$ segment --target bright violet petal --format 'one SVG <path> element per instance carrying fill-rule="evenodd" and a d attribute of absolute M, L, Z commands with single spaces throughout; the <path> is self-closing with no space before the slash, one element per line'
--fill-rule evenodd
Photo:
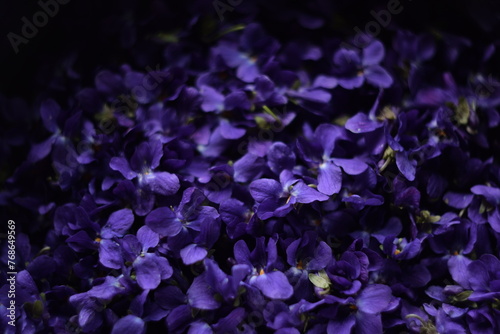
<path fill-rule="evenodd" d="M 208 252 L 206 249 L 195 244 L 190 244 L 181 250 L 180 253 L 182 259 L 184 264 L 186 265 L 190 265 L 195 263 L 201 261 L 207 256 Z"/>
<path fill-rule="evenodd" d="M 382 319 L 380 315 L 371 314 L 358 311 L 356 314 L 356 334 L 364 334 L 383 333 Z"/>
<path fill-rule="evenodd" d="M 136 277 L 138 285 L 142 288 L 150 290 L 158 287 L 161 281 L 161 273 L 155 260 L 154 259 L 152 254 L 147 254 L 151 256 L 140 256 L 134 261 L 133 266 L 136 271 Z"/>
<path fill-rule="evenodd" d="M 102 228 L 101 235 L 104 238 L 110 239 L 113 237 L 122 237 L 129 229 L 132 225 L 134 221 L 134 216 L 131 209 L 122 209 L 111 214 L 105 226 Z"/>
<path fill-rule="evenodd" d="M 354 133 L 362 133 L 371 132 L 383 126 L 384 123 L 370 120 L 366 114 L 360 112 L 355 115 L 348 120 L 345 125 L 346 129 Z"/>
<path fill-rule="evenodd" d="M 381 312 L 388 306 L 390 302 L 392 297 L 392 293 L 390 287 L 380 284 L 373 284 L 367 286 L 361 293 L 356 303 L 360 311 L 370 314 L 376 314 Z"/>
<path fill-rule="evenodd" d="M 451 257 L 448 261 L 448 268 L 451 275 L 454 280 L 464 288 L 468 289 L 470 285 L 469 282 L 469 276 L 467 271 L 467 267 L 472 261 L 462 255 L 457 255 Z"/>
<path fill-rule="evenodd" d="M 230 140 L 238 139 L 245 135 L 246 131 L 245 129 L 234 127 L 231 123 L 226 120 L 222 119 L 220 122 L 220 128 L 222 137 L 226 139 L 232 139 Z"/>
<path fill-rule="evenodd" d="M 40 143 L 38 143 L 33 145 L 30 152 L 28 156 L 28 161 L 32 162 L 36 162 L 44 158 L 50 154 L 53 145 L 57 139 L 57 137 L 56 136 L 52 136 Z"/>
<path fill-rule="evenodd" d="M 152 247 L 156 247 L 158 245 L 159 241 L 159 234 L 153 231 L 147 226 L 142 226 L 137 232 L 137 237 L 138 241 L 142 244 L 142 250 L 145 251 Z"/>
<path fill-rule="evenodd" d="M 108 239 L 104 239 L 100 242 L 99 253 L 99 257 L 100 263 L 106 267 L 114 269 L 120 269 L 123 261 L 122 258 L 121 249 L 120 245 L 113 241 Z"/>
<path fill-rule="evenodd" d="M 287 299 L 291 297 L 293 293 L 293 289 L 284 273 L 278 271 L 274 271 L 269 273 L 263 274 L 258 276 L 253 279 L 253 284 L 267 297 L 273 299 Z"/>
<path fill-rule="evenodd" d="M 342 184 L 342 172 L 340 168 L 332 162 L 328 161 L 321 164 L 319 169 L 318 178 L 318 190 L 322 193 L 328 195 L 332 195 L 339 192 L 341 188 Z"/>
<path fill-rule="evenodd" d="M 350 175 L 358 175 L 364 172 L 368 167 L 368 166 L 365 162 L 360 159 L 355 158 L 353 159 L 346 159 L 334 158 L 333 161 L 334 164 L 342 168 L 345 172 L 346 173 Z"/>
<path fill-rule="evenodd" d="M 500 203 L 500 189 L 498 188 L 481 185 L 476 185 L 471 188 L 471 192 L 477 195 L 481 195 L 485 197 L 488 202 L 494 205 L 499 205 Z"/>
<path fill-rule="evenodd" d="M 366 68 L 364 72 L 366 80 L 371 84 L 375 86 L 383 88 L 387 88 L 391 86 L 393 82 L 393 80 L 391 76 L 385 69 L 380 66 L 376 65 L 375 65 L 367 68 Z"/>
<path fill-rule="evenodd" d="M 179 190 L 180 186 L 179 180 L 177 176 L 173 174 L 166 172 L 155 172 L 145 176 L 144 175 L 144 179 L 149 189 L 153 192 L 162 195 L 173 195 Z"/>
<path fill-rule="evenodd" d="M 295 166 L 295 162 L 296 158 L 294 152 L 285 144 L 281 142 L 275 142 L 269 149 L 267 155 L 268 165 L 272 171 L 276 174 L 280 174 L 282 170 L 287 169 L 291 169 Z"/>
<path fill-rule="evenodd" d="M 444 202 L 450 206 L 457 209 L 463 209 L 469 206 L 474 196 L 472 194 L 460 193 L 450 191 L 446 193 L 445 193 L 443 197 Z"/>
<path fill-rule="evenodd" d="M 412 161 L 409 160 L 407 154 L 404 152 L 396 152 L 396 164 L 401 173 L 410 181 L 413 181 L 415 178 L 416 168 L 416 164 Z"/>
<path fill-rule="evenodd" d="M 279 197 L 283 190 L 281 184 L 275 180 L 271 179 L 261 179 L 254 181 L 250 184 L 249 189 L 252 196 L 257 202 L 261 202 L 268 198 L 274 198 Z"/>
<path fill-rule="evenodd" d="M 299 181 L 298 183 L 294 185 L 291 194 L 296 197 L 298 203 L 311 203 L 315 201 L 325 201 L 329 199 L 328 196 L 306 185 L 303 181 Z"/>
<path fill-rule="evenodd" d="M 145 220 L 146 225 L 152 230 L 162 236 L 175 236 L 182 230 L 183 226 L 182 222 L 177 218 L 175 213 L 169 208 L 164 207 L 156 209 L 149 213 Z"/>
<path fill-rule="evenodd" d="M 363 65 L 374 65 L 380 63 L 383 58 L 384 58 L 385 52 L 383 44 L 380 41 L 376 40 L 371 43 L 365 48 L 363 50 Z"/>
<path fill-rule="evenodd" d="M 327 334 L 351 334 L 351 331 L 354 326 L 356 322 L 356 320 L 354 316 L 349 316 L 342 320 L 333 320 L 328 323 L 327 332 Z"/>
<path fill-rule="evenodd" d="M 111 160 L 109 166 L 110 164 L 111 169 L 118 171 L 123 175 L 126 179 L 131 180 L 137 176 L 137 173 L 133 171 L 132 170 L 130 166 L 128 161 L 125 158 L 121 157 L 113 157 Z"/>
<path fill-rule="evenodd" d="M 215 294 L 211 287 L 208 284 L 204 274 L 202 274 L 194 279 L 194 280 L 187 292 L 188 300 L 189 303 L 192 307 L 204 310 L 212 310 L 216 309 L 220 307 L 220 302 L 215 299 Z"/>
<path fill-rule="evenodd" d="M 114 325 L 111 334 L 143 334 L 145 331 L 145 322 L 140 318 L 134 315 L 129 314 L 118 320 Z"/>

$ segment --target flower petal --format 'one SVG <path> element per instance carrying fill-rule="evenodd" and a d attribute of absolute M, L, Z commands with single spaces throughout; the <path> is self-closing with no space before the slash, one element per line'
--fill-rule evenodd
<path fill-rule="evenodd" d="M 293 293 L 293 288 L 290 284 L 285 274 L 279 271 L 274 271 L 269 273 L 263 274 L 253 278 L 251 282 L 255 286 L 267 297 L 273 299 L 287 299 L 291 297 Z"/>

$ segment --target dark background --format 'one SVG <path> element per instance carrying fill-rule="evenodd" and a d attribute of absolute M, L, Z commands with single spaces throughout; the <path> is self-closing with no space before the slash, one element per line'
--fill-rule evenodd
<path fill-rule="evenodd" d="M 115 65 L 125 62 L 133 62 L 134 56 L 148 40 L 148 36 L 156 30 L 168 30 L 187 22 L 190 14 L 194 11 L 217 17 L 211 1 L 164 1 L 71 0 L 68 4 L 60 5 L 58 14 L 48 22 L 28 44 L 20 44 L 19 53 L 15 54 L 7 38 L 7 32 L 21 33 L 22 24 L 21 19 L 24 15 L 32 22 L 32 15 L 41 9 L 37 1 L 30 0 L 0 1 L 0 92 L 9 97 L 19 96 L 33 103 L 40 92 L 47 91 L 47 78 L 55 74 L 62 61 L 70 55 L 75 57 L 74 68 L 83 75 L 83 82 L 91 82 L 96 68 Z M 498 38 L 500 31 L 500 2 L 485 0 L 460 0 L 436 1 L 400 0 L 404 10 L 393 18 L 395 25 L 417 31 L 428 31 L 430 27 L 476 40 L 492 41 Z M 347 34 L 356 26 L 362 27 L 372 19 L 369 11 L 387 8 L 388 1 L 344 1 L 330 1 L 332 13 L 322 12 L 323 17 L 341 18 L 341 23 Z M 284 6 L 295 6 L 299 11 L 304 1 L 282 1 Z M 288 27 L 278 24 L 267 28 L 286 34 Z M 239 13 L 235 11 L 223 14 L 228 21 L 238 18 Z M 314 9 L 316 1 L 310 1 L 305 11 Z M 274 15 L 273 11 L 266 12 L 263 8 L 261 15 Z M 245 2 L 254 0 L 243 0 L 241 7 L 236 9 L 242 12 Z M 326 6 L 317 5 L 321 12 Z M 135 41 L 129 34 L 136 34 Z"/>

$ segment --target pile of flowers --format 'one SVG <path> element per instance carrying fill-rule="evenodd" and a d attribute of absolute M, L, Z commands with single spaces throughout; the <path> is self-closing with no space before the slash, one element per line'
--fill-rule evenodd
<path fill-rule="evenodd" d="M 29 129 L 2 142 L 2 153 L 12 154 L 21 140 L 29 145 L 24 162 L 5 178 L 0 204 L 20 207 L 32 221 L 18 222 L 17 251 L 16 329 L 7 324 L 7 284 L 0 289 L 0 319 L 3 333 L 88 333 L 353 333 L 500 333 L 500 154 L 499 127 L 500 83 L 487 67 L 498 54 L 496 44 L 479 44 L 462 37 L 430 32 L 387 31 L 387 40 L 364 34 L 362 47 L 354 47 L 353 36 L 310 38 L 315 29 L 329 22 L 285 9 L 276 20 L 295 20 L 297 28 L 285 37 L 272 34 L 261 21 L 242 18 L 234 21 L 216 21 L 202 41 L 198 31 L 205 16 L 197 14 L 179 30 L 156 36 L 163 59 L 159 63 L 96 69 L 94 84 L 85 85 L 75 79 L 64 94 L 40 95 Z M 5 113 L 30 109 L 23 101 L 1 97 Z M 237 9 L 254 18 L 259 16 L 247 6 Z M 7 245 L 1 247 L 2 266 L 7 263 Z"/>

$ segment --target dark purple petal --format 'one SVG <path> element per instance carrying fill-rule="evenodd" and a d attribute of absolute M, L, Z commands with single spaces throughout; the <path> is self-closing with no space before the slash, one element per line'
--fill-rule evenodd
<path fill-rule="evenodd" d="M 295 161 L 296 157 L 292 150 L 285 144 L 281 142 L 275 142 L 269 149 L 267 155 L 268 165 L 273 172 L 278 175 L 285 169 L 291 170 L 295 165 Z"/>
<path fill-rule="evenodd" d="M 142 250 L 145 252 L 150 248 L 155 247 L 158 245 L 159 241 L 159 234 L 153 231 L 147 226 L 142 226 L 137 232 L 137 238 L 139 242 L 140 242 L 142 246 Z"/>
<path fill-rule="evenodd" d="M 347 159 L 333 158 L 333 163 L 338 166 L 342 168 L 344 172 L 350 175 L 358 175 L 364 172 L 368 167 L 368 166 L 365 162 L 360 159 L 356 158 L 352 159 Z"/>
<path fill-rule="evenodd" d="M 134 216 L 131 209 L 122 209 L 111 214 L 106 224 L 101 231 L 101 236 L 104 238 L 110 239 L 114 237 L 122 237 L 129 229 L 132 225 L 134 221 Z"/>
<path fill-rule="evenodd" d="M 262 174 L 264 169 L 266 165 L 264 159 L 258 156 L 251 153 L 247 153 L 242 157 L 234 163 L 234 173 L 233 177 L 235 182 L 248 182 L 257 178 Z"/>
<path fill-rule="evenodd" d="M 133 171 L 132 170 L 128 162 L 125 158 L 121 157 L 113 157 L 110 162 L 110 165 L 111 169 L 118 171 L 123 175 L 126 179 L 131 180 L 137 176 L 137 173 Z"/>
<path fill-rule="evenodd" d="M 489 283 L 491 279 L 486 266 L 483 262 L 479 261 L 474 261 L 467 266 L 467 270 L 469 275 L 468 279 L 470 284 L 471 289 L 481 291 L 489 291 Z"/>
<path fill-rule="evenodd" d="M 188 334 L 199 334 L 197 333 L 204 334 L 212 334 L 214 333 L 211 327 L 205 322 L 200 321 L 196 321 L 191 324 L 187 333 Z"/>
<path fill-rule="evenodd" d="M 153 192 L 162 195 L 172 195 L 176 193 L 179 189 L 180 185 L 178 177 L 174 174 L 166 172 L 155 172 L 147 175 L 143 176 L 143 179 L 148 188 Z"/>
<path fill-rule="evenodd" d="M 352 329 L 354 326 L 356 322 L 356 318 L 354 316 L 350 315 L 349 316 L 341 320 L 331 320 L 328 324 L 327 330 L 327 334 L 351 334 Z"/>
<path fill-rule="evenodd" d="M 164 207 L 156 209 L 149 213 L 145 220 L 146 225 L 153 231 L 163 236 L 175 236 L 182 230 L 183 226 L 182 222 L 177 218 L 175 213 L 169 208 Z"/>
<path fill-rule="evenodd" d="M 316 248 L 314 252 L 314 257 L 307 263 L 306 268 L 308 270 L 320 270 L 325 268 L 330 262 L 332 258 L 332 251 L 331 247 L 327 244 L 325 242 L 321 241 Z"/>
<path fill-rule="evenodd" d="M 273 299 L 287 299 L 291 297 L 293 293 L 293 288 L 290 284 L 285 274 L 279 271 L 274 271 L 272 272 L 263 274 L 256 277 L 252 278 L 251 283 L 257 287 L 266 297 Z"/>
<path fill-rule="evenodd" d="M 369 313 L 365 313 L 359 310 L 356 314 L 356 334 L 364 334 L 383 333 L 383 329 L 381 316 L 379 315 Z"/>
<path fill-rule="evenodd" d="M 448 192 L 444 194 L 443 199 L 445 203 L 454 208 L 459 209 L 463 209 L 467 207 L 471 204 L 473 198 L 473 194 L 460 193 L 449 191 Z"/>
<path fill-rule="evenodd" d="M 233 330 L 244 320 L 246 313 L 244 307 L 238 307 L 231 311 L 228 315 L 221 319 L 215 324 L 214 323 L 213 327 L 215 331 L 223 333 L 225 332 L 229 332 Z"/>
<path fill-rule="evenodd" d="M 323 147 L 323 158 L 329 158 L 336 144 L 337 140 L 342 139 L 345 137 L 344 131 L 342 127 L 329 124 L 320 124 L 316 129 L 315 133 L 315 137 L 320 145 Z"/>
<path fill-rule="evenodd" d="M 367 81 L 375 86 L 383 88 L 387 88 L 391 86 L 393 84 L 393 80 L 391 76 L 385 69 L 380 66 L 376 65 L 369 67 L 365 69 L 364 73 L 366 80 Z"/>
<path fill-rule="evenodd" d="M 194 279 L 194 280 L 187 292 L 188 300 L 189 303 L 192 307 L 204 310 L 212 310 L 216 309 L 220 307 L 220 302 L 215 299 L 215 293 L 212 288 L 208 284 L 206 280 L 205 275 L 202 274 Z"/>
<path fill-rule="evenodd" d="M 251 183 L 249 187 L 250 193 L 254 199 L 258 202 L 262 202 L 269 198 L 276 198 L 280 196 L 283 191 L 281 184 L 275 180 L 271 179 L 259 179 Z"/>
<path fill-rule="evenodd" d="M 467 267 L 472 261 L 468 258 L 467 258 L 462 255 L 451 256 L 448 262 L 448 268 L 453 279 L 464 288 L 469 288 L 470 284 L 469 283 L 469 276 L 467 271 Z"/>
<path fill-rule="evenodd" d="M 383 126 L 384 123 L 371 120 L 368 117 L 365 113 L 360 112 L 355 115 L 348 120 L 345 125 L 346 129 L 354 133 L 364 133 L 371 132 Z"/>
<path fill-rule="evenodd" d="M 100 263 L 106 267 L 114 269 L 120 269 L 123 263 L 120 245 L 113 241 L 108 239 L 104 239 L 100 242 L 99 253 L 99 259 Z"/>
<path fill-rule="evenodd" d="M 157 263 L 155 260 L 155 255 L 151 254 L 146 254 L 146 256 L 140 256 L 134 261 L 133 266 L 136 272 L 136 277 L 138 285 L 142 288 L 150 290 L 158 287 L 161 281 L 161 273 Z"/>
<path fill-rule="evenodd" d="M 207 256 L 208 252 L 204 247 L 201 247 L 195 244 L 190 244 L 181 250 L 180 253 L 183 263 L 187 265 L 190 265 L 195 263 L 201 261 Z"/>
<path fill-rule="evenodd" d="M 259 69 L 256 63 L 251 59 L 247 59 L 243 61 L 243 63 L 238 67 L 237 72 L 237 77 L 241 79 L 242 81 L 250 83 L 255 81 L 254 80 L 260 75 Z"/>
<path fill-rule="evenodd" d="M 223 95 L 213 88 L 208 86 L 202 86 L 200 90 L 202 95 L 203 101 L 201 105 L 202 110 L 207 112 L 212 111 L 222 111 L 224 108 L 224 101 L 225 97 Z"/>
<path fill-rule="evenodd" d="M 342 172 L 340 168 L 331 161 L 323 162 L 319 167 L 318 176 L 318 190 L 324 194 L 328 195 L 332 195 L 339 192 L 341 188 L 342 184 Z"/>
<path fill-rule="evenodd" d="M 498 188 L 485 186 L 483 185 L 476 185 L 471 188 L 471 192 L 477 195 L 481 195 L 484 196 L 487 201 L 493 205 L 500 205 L 500 189 Z"/>
<path fill-rule="evenodd" d="M 40 109 L 40 114 L 44 125 L 46 129 L 52 133 L 55 133 L 58 129 L 57 121 L 58 117 L 61 112 L 61 109 L 57 102 L 51 99 L 42 102 Z"/>
<path fill-rule="evenodd" d="M 410 181 L 412 181 L 415 179 L 416 167 L 416 163 L 408 159 L 408 155 L 404 152 L 396 152 L 396 164 L 401 173 Z"/>
<path fill-rule="evenodd" d="M 145 322 L 140 318 L 134 315 L 129 314 L 119 319 L 114 325 L 111 334 L 141 334 L 145 333 Z"/>
<path fill-rule="evenodd" d="M 326 195 L 321 193 L 305 184 L 303 181 L 300 181 L 294 185 L 291 194 L 296 197 L 298 203 L 311 203 L 315 201 L 325 201 L 330 198 Z"/>
<path fill-rule="evenodd" d="M 222 137 L 226 139 L 232 139 L 230 140 L 238 139 L 245 135 L 246 131 L 245 129 L 234 127 L 231 123 L 226 120 L 222 119 L 220 122 L 220 129 Z"/>
<path fill-rule="evenodd" d="M 372 284 L 363 289 L 356 302 L 356 304 L 360 311 L 369 314 L 376 314 L 381 312 L 386 309 L 390 302 L 392 298 L 392 291 L 388 286 L 380 284 Z"/>
<path fill-rule="evenodd" d="M 372 65 L 379 64 L 384 57 L 385 53 L 384 47 L 382 43 L 380 41 L 376 40 L 375 40 L 363 49 L 363 65 L 367 66 Z"/>
<path fill-rule="evenodd" d="M 247 245 L 244 240 L 238 240 L 234 246 L 234 254 L 236 261 L 240 264 L 246 264 L 253 267 L 253 266 L 250 259 L 250 251 Z"/>

